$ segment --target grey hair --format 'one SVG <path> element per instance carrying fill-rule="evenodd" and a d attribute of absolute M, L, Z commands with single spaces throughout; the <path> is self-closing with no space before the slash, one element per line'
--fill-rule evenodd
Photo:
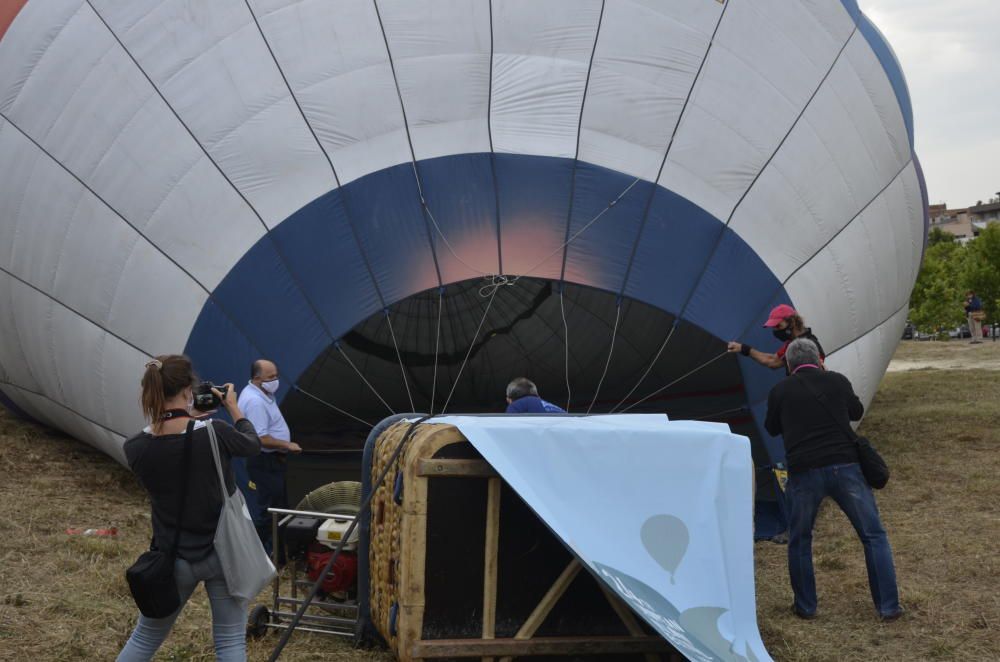
<path fill-rule="evenodd" d="M 524 377 L 520 377 L 513 380 L 507 385 L 506 392 L 506 396 L 512 400 L 515 400 L 530 395 L 538 396 L 538 391 L 536 385 L 530 380 Z"/>
<path fill-rule="evenodd" d="M 821 360 L 818 346 L 812 341 L 806 338 L 799 338 L 790 343 L 786 351 L 785 357 L 788 364 L 789 370 L 793 371 L 801 366 L 810 364 L 820 366 Z"/>

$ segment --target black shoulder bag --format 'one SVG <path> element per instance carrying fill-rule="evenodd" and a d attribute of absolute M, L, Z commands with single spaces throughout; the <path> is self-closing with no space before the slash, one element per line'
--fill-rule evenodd
<path fill-rule="evenodd" d="M 845 426 L 830 408 L 824 398 L 814 390 L 807 380 L 801 379 L 802 383 L 806 388 L 820 403 L 837 425 L 847 434 L 849 438 L 854 440 L 857 446 L 860 467 L 867 483 L 874 489 L 883 489 L 890 478 L 890 472 L 886 462 L 867 438 L 856 434 L 849 424 Z"/>
<path fill-rule="evenodd" d="M 176 522 L 176 530 L 172 546 L 167 549 L 152 549 L 142 554 L 132 566 L 127 569 L 126 578 L 135 603 L 143 615 L 150 618 L 163 618 L 172 614 L 182 605 L 174 577 L 174 567 L 180 535 L 188 488 L 194 421 L 190 421 L 185 433 L 182 467 L 184 472 L 181 481 L 182 487 L 178 507 Z"/>

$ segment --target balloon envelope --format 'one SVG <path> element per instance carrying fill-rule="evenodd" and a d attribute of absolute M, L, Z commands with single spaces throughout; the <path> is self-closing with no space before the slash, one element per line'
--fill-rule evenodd
<path fill-rule="evenodd" d="M 762 326 L 774 304 L 792 303 L 825 345 L 828 366 L 849 376 L 865 404 L 870 401 L 900 336 L 926 236 L 926 194 L 913 146 L 913 121 L 905 81 L 889 46 L 852 0 L 772 1 L 380 0 L 376 2 L 31 0 L 11 3 L 0 21 L 0 387 L 5 404 L 122 458 L 121 442 L 141 426 L 136 390 L 147 356 L 186 350 L 205 379 L 241 384 L 255 357 L 273 358 L 283 373 L 281 397 L 293 427 L 301 435 L 356 437 L 391 410 L 502 410 L 506 381 L 523 374 L 535 380 L 544 397 L 576 411 L 666 411 L 670 416 L 723 420 L 752 437 L 758 466 L 782 460 L 782 444 L 760 429 L 768 390 L 783 374 L 723 351 L 734 338 L 767 352 L 779 345 Z"/>

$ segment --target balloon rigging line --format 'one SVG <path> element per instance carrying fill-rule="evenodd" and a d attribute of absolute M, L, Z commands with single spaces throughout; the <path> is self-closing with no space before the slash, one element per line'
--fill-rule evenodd
<path fill-rule="evenodd" d="M 652 361 L 650 362 L 645 371 L 638 381 L 628 393 L 611 409 L 609 413 L 614 413 L 620 406 L 626 402 L 646 379 L 658 361 L 662 353 L 668 344 L 678 325 L 679 319 L 675 321 Z"/>
<path fill-rule="evenodd" d="M 407 377 L 406 370 L 397 342 L 392 323 L 391 316 L 387 308 L 385 314 L 390 334 L 397 357 L 404 385 L 410 405 L 410 410 L 414 412 L 415 408 L 413 398 L 410 389 Z"/>
<path fill-rule="evenodd" d="M 565 369 L 564 374 L 567 391 L 566 410 L 568 413 L 570 410 L 570 405 L 572 398 L 572 393 L 569 374 L 569 345 L 568 326 L 564 304 L 564 287 L 560 287 L 560 307 L 564 331 L 564 345 Z"/>
<path fill-rule="evenodd" d="M 616 308 L 616 316 L 612 333 L 611 341 L 605 366 L 589 407 L 586 413 L 590 414 L 597 400 L 605 378 L 609 369 L 613 354 L 621 315 L 621 304 L 619 303 Z"/>
<path fill-rule="evenodd" d="M 473 266 L 460 257 L 442 230 L 421 192 L 420 202 L 436 232 L 451 255 L 461 264 L 474 273 L 485 278 L 490 282 L 480 289 L 480 296 L 484 298 L 491 296 L 496 289 L 502 286 L 513 286 L 522 278 L 528 276 L 553 257 L 561 252 L 576 240 L 579 236 L 600 219 L 629 193 L 640 180 L 637 176 L 623 191 L 602 210 L 582 227 L 543 259 L 539 262 L 519 275 L 511 277 L 500 274 L 491 274 L 483 271 Z"/>
<path fill-rule="evenodd" d="M 723 352 L 699 366 L 681 376 L 664 386 L 649 394 L 622 410 L 621 413 L 625 413 L 636 406 L 678 383 L 691 375 L 696 373 L 729 354 L 728 350 Z"/>
<path fill-rule="evenodd" d="M 497 292 L 499 288 L 495 288 L 489 300 L 472 341 L 461 365 L 458 373 L 453 383 L 441 412 L 442 414 L 446 411 L 452 396 L 458 384 L 478 338 L 494 300 Z"/>
<path fill-rule="evenodd" d="M 438 369 L 439 354 L 441 333 L 441 326 L 443 303 L 443 287 L 439 291 L 438 309 L 437 324 L 435 338 L 435 349 L 431 400 L 429 413 L 433 416 L 436 394 L 436 389 Z"/>
<path fill-rule="evenodd" d="M 338 351 L 342 356 L 354 370 L 361 379 L 376 396 L 389 410 L 392 415 L 396 413 L 370 382 L 366 379 L 362 372 L 358 369 L 354 363 L 344 351 L 339 342 L 334 344 Z"/>
<path fill-rule="evenodd" d="M 536 264 L 522 273 L 512 278 L 505 284 L 514 285 L 520 279 L 529 275 L 544 264 L 553 257 L 561 252 L 566 248 L 590 227 L 600 219 L 629 193 L 640 180 L 637 176 L 624 190 L 601 211 L 576 232 L 565 241 L 557 248 Z"/>
<path fill-rule="evenodd" d="M 337 412 L 353 419 L 370 427 L 374 427 L 373 424 L 354 415 L 308 392 L 297 385 L 292 386 L 296 391 L 313 400 Z"/>

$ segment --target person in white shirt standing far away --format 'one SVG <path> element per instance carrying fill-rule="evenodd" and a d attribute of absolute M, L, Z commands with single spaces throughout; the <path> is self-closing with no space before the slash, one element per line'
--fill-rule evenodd
<path fill-rule="evenodd" d="M 272 548 L 270 517 L 267 508 L 287 508 L 285 473 L 286 474 L 286 454 L 301 452 L 301 447 L 292 441 L 289 428 L 279 408 L 275 395 L 279 388 L 279 372 L 276 363 L 265 359 L 258 359 L 252 364 L 250 381 L 239 395 L 238 404 L 245 417 L 252 422 L 261 440 L 262 453 L 247 460 L 248 486 L 245 495 L 259 535 L 265 549 L 270 555 Z"/>

